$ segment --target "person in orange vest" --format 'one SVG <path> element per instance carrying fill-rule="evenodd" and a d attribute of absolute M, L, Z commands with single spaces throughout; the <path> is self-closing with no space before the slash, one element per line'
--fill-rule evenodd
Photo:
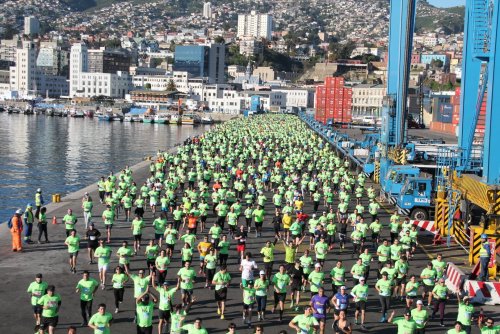
<path fill-rule="evenodd" d="M 21 237 L 23 230 L 23 221 L 21 217 L 23 213 L 22 209 L 18 209 L 15 213 L 14 215 L 9 222 L 9 227 L 11 232 L 12 238 L 12 250 L 13 252 L 22 251 L 22 246 Z"/>

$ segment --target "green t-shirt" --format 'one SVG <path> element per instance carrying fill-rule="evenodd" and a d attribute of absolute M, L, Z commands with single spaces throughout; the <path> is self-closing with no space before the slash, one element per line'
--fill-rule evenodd
<path fill-rule="evenodd" d="M 99 284 L 95 279 L 91 278 L 87 279 L 89 280 L 84 280 L 82 279 L 78 282 L 76 287 L 80 292 L 80 300 L 85 301 L 89 301 L 93 299 L 93 294 L 95 290 L 99 285 Z"/>
<path fill-rule="evenodd" d="M 98 246 L 94 253 L 94 256 L 98 258 L 98 265 L 105 265 L 109 263 L 110 262 L 110 258 L 112 251 L 112 249 L 108 246 Z"/>
<path fill-rule="evenodd" d="M 256 299 L 256 289 L 252 288 L 244 287 L 243 290 L 243 303 L 247 305 L 251 305 L 255 303 Z"/>
<path fill-rule="evenodd" d="M 214 282 L 216 282 L 215 289 L 215 290 L 219 290 L 225 287 L 227 287 L 227 285 L 230 282 L 231 278 L 230 274 L 228 272 L 224 273 L 223 273 L 220 271 L 216 273 L 213 279 Z"/>
<path fill-rule="evenodd" d="M 272 281 L 277 290 L 281 293 L 286 293 L 286 287 L 290 282 L 290 276 L 287 274 L 286 273 L 282 274 L 279 272 L 273 276 L 273 280 Z"/>
<path fill-rule="evenodd" d="M 216 268 L 217 256 L 215 255 L 207 254 L 204 259 L 206 263 L 206 268 L 209 269 L 214 269 Z"/>
<path fill-rule="evenodd" d="M 230 243 L 229 241 L 220 241 L 218 245 L 219 249 L 219 253 L 222 254 L 228 254 Z"/>
<path fill-rule="evenodd" d="M 141 235 L 142 233 L 142 227 L 143 229 L 145 225 L 143 220 L 141 219 L 134 219 L 132 222 L 132 231 L 133 235 Z"/>
<path fill-rule="evenodd" d="M 70 236 L 66 238 L 65 243 L 67 244 L 69 253 L 75 253 L 79 251 L 80 245 L 80 237 L 76 236 L 71 236 L 70 234 Z"/>
<path fill-rule="evenodd" d="M 43 317 L 49 318 L 58 316 L 59 304 L 61 303 L 61 299 L 59 294 L 54 294 L 51 296 L 48 295 L 50 294 L 46 294 L 40 298 L 37 303 L 37 304 L 42 306 L 43 307 L 48 307 L 47 309 L 43 309 L 42 314 Z"/>
<path fill-rule="evenodd" d="M 423 278 L 423 283 L 427 286 L 433 286 L 435 283 L 436 273 L 437 272 L 433 269 L 424 268 L 422 272 L 421 271 L 421 276 L 425 276 L 428 278 Z"/>
<path fill-rule="evenodd" d="M 147 246 L 145 251 L 146 257 L 148 260 L 155 260 L 159 253 L 160 249 L 159 245 L 156 245 L 156 244 L 152 246 L 149 245 Z"/>
<path fill-rule="evenodd" d="M 312 270 L 312 265 L 314 261 L 313 261 L 312 257 L 304 255 L 299 258 L 304 275 L 305 274 L 309 274 Z"/>
<path fill-rule="evenodd" d="M 158 218 L 154 220 L 153 224 L 155 232 L 155 234 L 159 234 L 163 235 L 165 231 L 166 223 L 167 223 L 166 219 L 165 219 Z"/>
<path fill-rule="evenodd" d="M 128 281 L 128 277 L 125 273 L 117 274 L 116 273 L 112 276 L 113 288 L 118 289 L 123 288 L 126 281 Z"/>
<path fill-rule="evenodd" d="M 170 258 L 166 256 L 162 257 L 163 256 L 158 256 L 155 261 L 156 268 L 161 271 L 163 271 L 167 270 L 168 263 L 169 265 L 170 263 Z"/>
<path fill-rule="evenodd" d="M 357 284 L 359 285 L 354 286 L 351 292 L 351 296 L 352 294 L 355 298 L 355 301 L 367 301 L 368 295 L 368 285 L 363 285 Z"/>
<path fill-rule="evenodd" d="M 396 318 L 393 320 L 393 324 L 397 325 L 398 329 L 398 330 L 397 334 L 414 334 L 416 330 L 416 322 L 413 320 L 407 320 L 403 318 L 399 317 L 400 318 Z"/>
<path fill-rule="evenodd" d="M 274 246 L 272 245 L 269 247 L 263 247 L 260 252 L 264 257 L 264 260 L 262 260 L 266 263 L 274 261 Z"/>
<path fill-rule="evenodd" d="M 381 291 L 379 292 L 380 296 L 382 296 L 386 297 L 391 296 L 392 292 L 393 281 L 388 279 L 387 280 L 381 279 L 379 279 L 376 284 L 375 286 Z"/>
<path fill-rule="evenodd" d="M 314 248 L 315 248 L 316 258 L 319 259 L 325 259 L 327 252 L 328 248 L 328 244 L 320 241 L 321 242 L 317 242 Z"/>
<path fill-rule="evenodd" d="M 323 272 L 319 272 L 313 271 L 308 275 L 308 280 L 310 284 L 310 291 L 313 292 L 318 292 L 320 287 L 322 287 L 325 275 Z"/>
<path fill-rule="evenodd" d="M 153 318 L 154 303 L 151 301 L 146 305 L 141 304 L 137 304 L 136 312 L 137 318 L 137 326 L 142 327 L 151 327 Z"/>
<path fill-rule="evenodd" d="M 105 210 L 103 213 L 104 221 L 105 225 L 111 225 L 115 222 L 114 221 L 115 214 L 113 210 Z"/>
<path fill-rule="evenodd" d="M 130 277 L 133 280 L 134 284 L 134 298 L 137 298 L 146 291 L 147 288 L 151 279 L 150 275 L 141 278 L 139 275 L 132 274 Z"/>
<path fill-rule="evenodd" d="M 77 219 L 75 215 L 74 214 L 68 215 L 70 214 L 66 214 L 63 218 L 63 223 L 64 221 L 66 230 L 70 230 L 74 229 L 74 226 L 77 221 Z"/>
<path fill-rule="evenodd" d="M 301 314 L 296 316 L 292 319 L 292 324 L 293 322 L 296 326 L 300 328 L 300 331 L 297 333 L 304 334 L 312 334 L 316 332 L 314 327 L 319 326 L 319 322 L 318 321 L 313 315 L 307 316 L 303 315 L 305 314 Z"/>
<path fill-rule="evenodd" d="M 289 246 L 285 246 L 285 262 L 288 263 L 293 263 L 295 262 L 296 248 Z"/>
<path fill-rule="evenodd" d="M 191 268 L 188 269 L 184 267 L 178 271 L 177 276 L 180 277 L 181 282 L 180 287 L 185 290 L 189 290 L 193 289 L 194 283 L 195 277 L 196 279 L 196 274 L 195 270 Z"/>
<path fill-rule="evenodd" d="M 171 322 L 170 333 L 173 334 L 180 334 L 181 330 L 181 325 L 182 319 L 186 316 L 186 312 L 183 310 L 182 310 L 178 313 L 171 313 Z"/>
<path fill-rule="evenodd" d="M 425 327 L 425 322 L 427 321 L 428 317 L 428 312 L 423 307 L 420 311 L 416 308 L 411 311 L 412 320 L 413 319 L 414 320 L 416 324 L 416 328 L 420 329 Z"/>
<path fill-rule="evenodd" d="M 134 254 L 133 250 L 129 247 L 121 247 L 117 250 L 117 254 L 119 257 L 119 264 L 123 265 L 128 264 L 130 263 L 130 259 L 133 255 Z"/>
<path fill-rule="evenodd" d="M 456 332 L 455 328 L 451 328 L 453 329 L 449 329 L 447 332 L 447 334 L 467 334 L 466 331 L 462 330 L 460 332 Z"/>
<path fill-rule="evenodd" d="M 473 313 L 474 313 L 474 306 L 470 304 L 468 305 L 462 302 L 459 303 L 457 321 L 461 322 L 462 324 L 463 325 L 470 326 Z"/>
<path fill-rule="evenodd" d="M 41 297 L 46 294 L 46 290 L 48 286 L 47 282 L 42 281 L 39 283 L 35 281 L 28 286 L 27 292 L 31 294 L 31 303 L 34 307 L 38 302 Z"/>
<path fill-rule="evenodd" d="M 255 222 L 260 223 L 262 223 L 264 221 L 265 211 L 262 209 L 255 209 L 252 214 L 255 218 Z"/>
<path fill-rule="evenodd" d="M 187 331 L 187 334 L 208 334 L 207 330 L 204 328 L 197 329 L 194 324 L 185 324 L 187 325 L 183 325 L 182 328 L 183 330 Z"/>
<path fill-rule="evenodd" d="M 379 258 L 378 256 L 379 261 L 384 262 L 386 262 L 387 261 L 390 254 L 390 246 L 380 245 L 377 249 L 377 253 L 380 253 Z"/>
<path fill-rule="evenodd" d="M 432 291 L 432 293 L 437 295 L 439 299 L 446 299 L 448 294 L 448 287 L 447 289 L 446 285 L 436 284 L 438 285 L 435 285 Z"/>
<path fill-rule="evenodd" d="M 500 325 L 495 325 L 497 326 L 491 326 L 493 327 L 489 328 L 485 326 L 481 328 L 481 334 L 499 334 L 500 332 Z"/>
<path fill-rule="evenodd" d="M 192 248 L 185 248 L 185 247 L 181 249 L 181 255 L 182 261 L 190 261 L 192 258 L 193 252 Z"/>
<path fill-rule="evenodd" d="M 97 327 L 98 328 L 94 330 L 94 334 L 110 334 L 110 324 L 113 318 L 111 313 L 107 312 L 105 314 L 95 313 L 90 319 L 88 324 L 93 325 Z"/>
<path fill-rule="evenodd" d="M 176 287 L 168 289 L 164 289 L 163 287 L 157 287 L 156 290 L 158 293 L 160 297 L 159 301 L 159 305 L 158 307 L 160 310 L 167 311 L 171 309 L 171 301 L 177 289 Z"/>
<path fill-rule="evenodd" d="M 405 288 L 408 296 L 413 296 L 413 297 L 417 296 L 418 292 L 418 288 L 420 287 L 420 283 L 418 282 L 413 283 L 410 281 L 408 281 Z"/>
<path fill-rule="evenodd" d="M 345 269 L 344 267 L 338 268 L 339 267 L 335 267 L 331 270 L 330 275 L 332 278 L 332 283 L 336 286 L 340 286 L 344 285 L 345 275 Z"/>
<path fill-rule="evenodd" d="M 212 239 L 219 239 L 222 232 L 222 228 L 219 226 L 212 226 L 209 231 L 209 235 L 210 234 Z"/>
<path fill-rule="evenodd" d="M 265 282 L 263 279 L 259 278 L 257 279 L 256 279 L 254 283 L 254 287 L 256 290 L 256 295 L 259 296 L 266 296 L 267 294 L 267 289 L 269 285 L 269 282 L 266 278 Z"/>

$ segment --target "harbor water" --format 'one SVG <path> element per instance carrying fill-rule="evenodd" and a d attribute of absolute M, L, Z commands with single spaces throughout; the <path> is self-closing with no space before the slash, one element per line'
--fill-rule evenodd
<path fill-rule="evenodd" d="M 0 113 L 0 222 L 6 221 L 17 208 L 25 208 L 27 203 L 34 203 L 34 196 L 37 188 L 42 188 L 45 202 L 49 202 L 53 193 L 64 195 L 97 182 L 100 176 L 107 176 L 110 171 L 118 172 L 127 165 L 131 166 L 141 161 L 147 156 L 154 155 L 158 149 L 165 150 L 183 142 L 188 137 L 200 134 L 209 129 L 210 125 L 192 126 L 180 126 L 164 124 L 151 124 L 119 122 L 100 122 L 95 119 L 67 118 Z"/>

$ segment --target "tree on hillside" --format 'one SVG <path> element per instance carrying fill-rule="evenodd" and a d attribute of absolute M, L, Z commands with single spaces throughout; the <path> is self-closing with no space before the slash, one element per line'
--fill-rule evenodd
<path fill-rule="evenodd" d="M 171 80 L 169 81 L 167 86 L 166 91 L 174 91 L 178 90 L 176 88 L 175 81 L 174 83 L 173 79 L 169 79 Z"/>

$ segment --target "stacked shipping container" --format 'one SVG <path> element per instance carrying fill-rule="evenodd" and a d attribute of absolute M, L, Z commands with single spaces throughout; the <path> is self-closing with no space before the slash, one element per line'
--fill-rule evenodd
<path fill-rule="evenodd" d="M 316 87 L 316 109 L 315 118 L 316 120 L 326 124 L 329 119 L 335 122 L 347 123 L 352 121 L 352 89 L 344 87 L 344 78 L 340 77 L 327 77 L 325 80 L 325 84 Z"/>
<path fill-rule="evenodd" d="M 461 88 L 457 87 L 455 90 L 455 95 L 450 97 L 450 104 L 441 104 L 437 107 L 439 112 L 433 115 L 433 121 L 431 124 L 431 130 L 453 134 L 456 134 L 456 129 L 460 121 L 460 102 Z M 481 107 L 477 125 L 476 128 L 476 132 L 480 134 L 484 134 L 486 105 L 487 94 L 485 94 Z"/>

